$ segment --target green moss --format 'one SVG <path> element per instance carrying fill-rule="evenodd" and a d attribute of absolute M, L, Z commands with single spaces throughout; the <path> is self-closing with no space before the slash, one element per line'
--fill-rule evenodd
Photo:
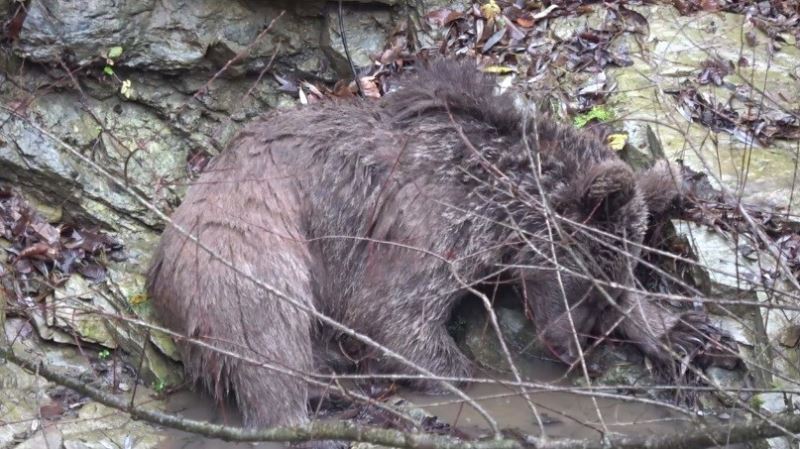
<path fill-rule="evenodd" d="M 573 123 L 578 128 L 582 128 L 588 123 L 593 120 L 597 120 L 601 122 L 605 122 L 614 119 L 614 114 L 612 110 L 606 106 L 600 105 L 592 107 L 591 111 L 575 116 Z"/>

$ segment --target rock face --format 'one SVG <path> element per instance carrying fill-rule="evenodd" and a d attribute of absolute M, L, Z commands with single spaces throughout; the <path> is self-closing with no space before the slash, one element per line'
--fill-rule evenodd
<path fill-rule="evenodd" d="M 127 185 L 165 211 L 178 202 L 187 176 L 187 160 L 197 154 L 213 154 L 221 149 L 243 121 L 289 100 L 272 76 L 260 74 L 274 56 L 275 73 L 298 74 L 332 80 L 349 73 L 342 51 L 336 15 L 323 1 L 254 3 L 242 2 L 121 1 L 98 1 L 82 2 L 32 1 L 12 45 L 12 55 L 0 60 L 1 76 L 0 98 L 21 116 L 12 116 L 2 110 L 4 139 L 0 143 L 0 179 L 22 187 L 46 203 L 63 205 L 69 218 L 92 222 L 147 244 L 149 231 L 162 225 L 155 215 L 123 190 Z M 345 30 L 351 37 L 356 65 L 368 65 L 373 52 L 380 50 L 401 8 L 383 4 L 348 4 L 344 11 Z M 105 169 L 110 177 L 91 167 L 52 137 L 61 139 Z M 32 121 L 53 135 L 48 137 L 27 121 Z M 123 187 L 111 181 L 123 180 Z M 227 64 L 226 70 L 215 76 Z"/>
<path fill-rule="evenodd" d="M 287 2 L 273 2 L 270 6 L 239 2 L 223 3 L 207 0 L 187 3 L 180 1 L 157 2 L 152 0 L 119 2 L 98 0 L 85 2 L 64 2 L 38 1 L 32 2 L 15 48 L 16 54 L 33 62 L 52 63 L 61 60 L 81 66 L 95 63 L 105 49 L 121 45 L 125 50 L 124 66 L 133 69 L 161 72 L 177 72 L 193 69 L 211 69 L 248 47 L 261 30 L 285 8 L 289 7 L 296 16 L 277 24 L 266 39 L 261 39 L 241 62 L 242 67 L 251 70 L 262 68 L 280 44 L 286 55 L 300 55 L 314 41 L 318 32 L 318 20 L 302 20 L 300 14 L 312 16 L 320 10 L 322 2 L 302 2 L 302 6 L 293 7 Z"/>
<path fill-rule="evenodd" d="M 259 2 L 93 0 L 82 2 L 31 0 L 21 10 L 16 2 L 0 1 L 0 22 L 8 38 L 0 49 L 0 185 L 13 186 L 53 225 L 73 224 L 115 235 L 125 246 L 124 260 L 107 260 L 107 276 L 98 281 L 74 274 L 42 298 L 26 290 L 17 306 L 28 306 L 31 321 L 45 355 L 53 344 L 87 344 L 112 357 L 128 357 L 125 362 L 142 368 L 141 379 L 157 389 L 181 383 L 181 373 L 173 359 L 173 340 L 115 316 L 132 320 L 152 318 L 142 275 L 148 264 L 151 249 L 164 225 L 161 216 L 139 200 L 144 199 L 167 215 L 179 202 L 192 174 L 210 157 L 220 151 L 245 121 L 270 109 L 295 102 L 298 94 L 281 81 L 307 78 L 335 81 L 350 74 L 340 41 L 336 9 L 320 0 Z M 357 66 L 370 65 L 373 52 L 379 52 L 398 19 L 409 14 L 400 1 L 345 3 L 343 17 Z M 7 244 L 0 224 L 0 248 L 5 262 Z M 15 416 L 0 406 L 0 420 Z M 57 346 L 69 354 L 71 346 Z M 0 281 L 6 273 L 0 264 Z M 0 330 L 6 321 L 0 313 Z M 20 408 L 22 414 L 36 412 Z"/>

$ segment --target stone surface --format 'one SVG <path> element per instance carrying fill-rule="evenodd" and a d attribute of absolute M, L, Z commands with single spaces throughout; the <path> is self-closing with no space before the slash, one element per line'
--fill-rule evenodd
<path fill-rule="evenodd" d="M 673 224 L 677 233 L 687 238 L 698 261 L 697 270 L 695 277 L 696 283 L 704 293 L 715 297 L 729 299 L 742 299 L 757 300 L 756 291 L 763 288 L 761 281 L 762 270 L 768 269 L 769 256 L 765 254 L 760 254 L 764 259 L 761 263 L 747 258 L 740 254 L 736 249 L 730 236 L 724 235 L 700 225 L 680 220 L 673 220 Z"/>
<path fill-rule="evenodd" d="M 144 422 L 131 420 L 124 414 L 92 402 L 86 403 L 77 395 L 64 404 L 56 405 L 67 390 L 23 370 L 10 362 L 0 363 L 0 422 L 5 423 L 0 428 L 0 448 L 13 447 L 35 449 L 47 447 L 58 448 L 95 448 L 122 447 L 151 448 L 156 446 L 164 437 Z M 104 388 L 109 392 L 112 381 L 116 381 L 118 386 L 124 389 L 136 380 L 127 373 L 119 372 L 103 377 L 104 362 L 92 363 L 86 353 L 71 345 L 52 345 L 40 340 L 32 328 L 22 319 L 12 318 L 5 323 L 4 334 L 7 339 L 14 342 L 13 348 L 15 352 L 29 358 L 43 358 L 48 367 L 70 376 L 90 380 L 91 386 Z M 142 388 L 137 396 L 137 404 L 155 409 L 163 408 L 163 402 L 150 398 Z M 48 407 L 55 409 L 56 416 L 46 417 Z M 19 446 L 10 446 L 13 441 L 19 441 Z"/>
<path fill-rule="evenodd" d="M 620 156 L 636 170 L 643 170 L 653 165 L 655 161 L 666 157 L 662 146 L 651 125 L 633 121 L 625 121 L 623 125 L 625 131 L 627 135 L 627 141 L 625 146 L 620 152 Z"/>
<path fill-rule="evenodd" d="M 64 58 L 66 62 L 82 65 L 102 63 L 109 48 L 120 46 L 123 50 L 116 66 L 164 72 L 209 68 L 225 62 L 248 47 L 265 27 L 283 10 L 288 9 L 286 19 L 277 21 L 269 35 L 256 42 L 240 65 L 252 71 L 261 68 L 280 45 L 287 56 L 303 53 L 308 43 L 314 41 L 317 35 L 319 22 L 307 17 L 300 21 L 291 2 L 272 2 L 268 4 L 233 2 L 220 3 L 212 0 L 202 0 L 189 3 L 173 0 L 163 2 L 130 0 L 124 1 L 93 0 L 85 2 L 62 2 L 32 1 L 15 49 L 17 53 L 33 62 L 58 63 Z M 321 2 L 304 2 L 307 13 L 319 8 Z"/>
<path fill-rule="evenodd" d="M 457 342 L 465 349 L 480 366 L 494 370 L 505 372 L 509 371 L 508 362 L 497 339 L 497 335 L 482 304 L 476 299 L 458 311 L 451 323 L 451 331 L 456 337 Z M 508 348 L 515 360 L 533 362 L 542 357 L 549 358 L 549 354 L 538 343 L 532 322 L 526 318 L 522 310 L 512 305 L 495 307 L 495 312 L 501 332 Z M 506 300 L 516 297 L 511 293 L 506 291 L 507 296 Z M 516 305 L 520 304 L 520 300 L 516 300 Z"/>
<path fill-rule="evenodd" d="M 379 57 L 386 43 L 387 38 L 394 25 L 391 8 L 373 5 L 366 6 L 349 5 L 344 7 L 342 16 L 349 52 L 354 64 L 357 68 L 371 66 L 374 58 Z M 348 64 L 342 42 L 338 19 L 338 7 L 333 3 L 326 9 L 321 40 L 322 50 L 328 57 L 339 75 L 345 77 L 352 77 L 352 71 Z"/>
<path fill-rule="evenodd" d="M 77 419 L 63 423 L 59 425 L 64 443 L 64 449 L 105 449 L 111 447 L 127 448 L 128 447 L 145 449 L 154 448 L 165 438 L 162 434 L 153 431 L 152 427 L 146 423 L 129 419 L 126 415 L 96 403 L 88 403 L 80 409 Z M 150 407 L 156 408 L 155 404 L 151 404 Z"/>

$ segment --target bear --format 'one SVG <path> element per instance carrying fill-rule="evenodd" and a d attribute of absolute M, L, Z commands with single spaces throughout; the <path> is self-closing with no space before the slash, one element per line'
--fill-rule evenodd
<path fill-rule="evenodd" d="M 542 343 L 565 363 L 576 363 L 588 334 L 615 331 L 633 342 L 649 357 L 668 365 L 673 359 L 665 345 L 684 355 L 700 345 L 710 328 L 704 314 L 666 312 L 636 290 L 633 272 L 650 216 L 667 210 L 681 195 L 680 173 L 666 161 L 637 174 L 598 136 L 516 108 L 513 95 L 496 93 L 494 79 L 467 63 L 441 59 L 402 79 L 397 88 L 378 100 L 333 101 L 269 113 L 247 125 L 191 185 L 161 237 L 148 273 L 147 290 L 159 317 L 168 328 L 205 346 L 183 339 L 178 341 L 188 378 L 205 386 L 218 399 L 233 397 L 248 427 L 303 424 L 309 420 L 307 405 L 313 389 L 303 376 L 326 373 L 331 363 L 325 349 L 347 332 L 322 316 L 366 336 L 436 376 L 468 378 L 475 368 L 459 349 L 445 327 L 453 309 L 476 285 L 502 276 L 520 287 Z M 380 355 L 373 364 L 377 373 L 420 374 L 397 357 Z M 441 382 L 417 377 L 407 382 L 412 388 L 440 392 Z"/>

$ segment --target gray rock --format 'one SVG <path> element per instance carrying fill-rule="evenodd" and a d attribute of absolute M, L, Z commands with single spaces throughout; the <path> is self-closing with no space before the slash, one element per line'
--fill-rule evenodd
<path fill-rule="evenodd" d="M 48 0 L 31 1 L 26 19 L 15 48 L 16 53 L 34 62 L 57 64 L 64 59 L 78 65 L 103 64 L 107 50 L 113 47 L 122 47 L 123 51 L 115 66 L 164 72 L 221 67 L 227 61 L 245 50 L 281 11 L 280 5 L 246 3 L 237 1 L 222 3 L 211 0 L 203 0 L 186 3 L 175 0 L 161 2 L 128 0 L 124 1 L 95 0 L 84 2 L 64 2 Z M 256 42 L 245 57 L 241 59 L 239 66 L 248 70 L 260 70 L 280 45 L 284 55 L 303 53 L 308 44 L 317 40 L 320 21 L 295 15 L 294 9 L 290 9 L 285 17 L 278 21 L 268 35 Z M 319 3 L 309 2 L 304 6 L 312 11 L 319 8 Z"/>
<path fill-rule="evenodd" d="M 79 336 L 81 340 L 99 344 L 107 348 L 115 349 L 117 344 L 108 328 L 112 324 L 107 317 L 115 315 L 117 311 L 111 304 L 95 291 L 96 287 L 92 286 L 81 275 L 73 275 L 67 281 L 63 288 L 58 289 L 46 299 L 46 306 L 44 310 L 46 326 L 57 327 L 65 330 L 70 334 Z"/>
<path fill-rule="evenodd" d="M 0 0 L 0 16 L 5 17 L 9 16 L 8 15 L 12 10 L 13 4 L 16 3 L 12 0 Z"/>
<path fill-rule="evenodd" d="M 509 371 L 508 363 L 496 335 L 483 306 L 476 302 L 459 311 L 451 324 L 451 329 L 456 336 L 457 342 L 465 349 L 480 366 L 501 371 Z M 500 306 L 495 309 L 499 327 L 508 348 L 515 360 L 521 362 L 536 362 L 543 358 L 550 359 L 545 349 L 539 345 L 533 325 L 518 308 Z"/>
<path fill-rule="evenodd" d="M 711 366 L 705 370 L 705 374 L 710 380 L 709 385 L 720 388 L 708 394 L 705 394 L 700 397 L 701 404 L 704 404 L 706 409 L 717 409 L 721 404 L 726 407 L 730 407 L 735 410 L 740 408 L 740 403 L 736 400 L 746 403 L 752 399 L 752 393 L 741 391 L 742 388 L 751 386 L 750 378 L 747 371 L 739 369 L 735 370 L 729 370 L 721 367 Z"/>
<path fill-rule="evenodd" d="M 22 439 L 33 436 L 38 428 L 37 421 L 38 409 L 35 405 L 40 401 L 45 401 L 49 398 L 41 391 L 41 387 L 44 383 L 37 387 L 36 378 L 15 365 L 8 363 L 1 363 L 0 369 L 0 394 L 3 399 L 0 403 L 0 420 L 5 423 L 0 428 L 0 448 L 12 447 L 15 440 Z"/>
<path fill-rule="evenodd" d="M 356 67 L 369 67 L 373 62 L 373 58 L 379 56 L 387 42 L 387 38 L 393 27 L 392 10 L 386 7 L 370 6 L 347 5 L 343 10 L 342 18 L 349 51 L 353 62 Z M 338 7 L 333 2 L 326 11 L 321 40 L 321 47 L 339 76 L 346 78 L 352 78 L 352 72 L 347 60 L 342 41 L 338 18 Z"/>
<path fill-rule="evenodd" d="M 63 443 L 63 437 L 61 432 L 56 426 L 51 426 L 47 428 L 37 431 L 33 436 L 20 443 L 19 445 L 15 446 L 15 449 L 30 449 L 53 448 L 61 448 Z"/>
<path fill-rule="evenodd" d="M 627 133 L 628 138 L 625 146 L 620 152 L 620 156 L 636 170 L 643 170 L 652 166 L 658 160 L 665 158 L 664 150 L 657 136 L 650 125 L 639 122 L 625 121 L 624 128 Z"/>
<path fill-rule="evenodd" d="M 182 174 L 188 149 L 186 144 L 150 112 L 138 105 L 111 100 L 103 101 L 84 100 L 88 110 L 76 108 L 77 99 L 69 94 L 44 95 L 40 101 L 30 107 L 29 113 L 39 118 L 39 126 L 53 135 L 69 140 L 76 151 L 86 148 L 94 149 L 94 154 L 89 153 L 93 161 L 112 174 L 111 178 L 104 176 L 51 137 L 33 127 L 27 121 L 0 111 L 0 119 L 6 120 L 4 130 L 9 139 L 0 141 L 0 180 L 22 188 L 26 193 L 47 204 L 62 204 L 67 220 L 99 224 L 126 237 L 136 238 L 143 232 L 160 225 L 160 219 L 129 195 L 115 180 L 137 186 L 135 191 L 155 200 L 157 206 L 163 207 L 176 200 L 179 190 L 170 188 Z M 99 123 L 95 118 L 103 117 Z"/>
<path fill-rule="evenodd" d="M 731 238 L 700 225 L 680 220 L 673 220 L 673 224 L 677 233 L 685 237 L 691 246 L 693 254 L 697 256 L 698 262 L 694 269 L 695 284 L 707 295 L 728 299 L 746 299 L 756 301 L 757 297 L 756 292 L 764 287 L 761 283 L 762 271 L 774 265 L 766 254 L 760 254 L 764 259 L 761 263 L 747 258 L 740 254 L 736 249 Z"/>
<path fill-rule="evenodd" d="M 154 431 L 151 425 L 142 421 L 132 420 L 125 414 L 96 403 L 88 403 L 80 409 L 78 419 L 63 424 L 60 428 L 63 439 L 63 445 L 65 449 L 106 449 L 110 447 L 148 449 L 157 447 L 165 437 L 164 433 Z M 158 409 L 164 405 L 157 401 L 144 406 L 148 408 Z"/>

